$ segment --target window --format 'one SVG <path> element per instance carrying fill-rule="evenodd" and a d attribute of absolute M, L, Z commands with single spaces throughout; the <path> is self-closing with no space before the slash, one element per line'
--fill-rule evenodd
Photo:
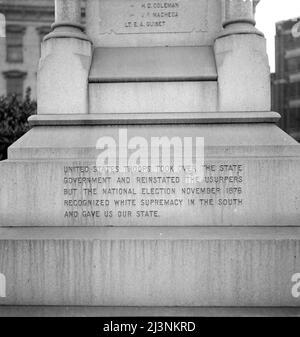
<path fill-rule="evenodd" d="M 7 62 L 12 63 L 19 63 L 23 62 L 23 38 L 25 30 L 25 28 L 20 26 L 13 26 L 9 25 L 11 26 L 7 26 L 6 34 L 7 48 Z"/>
<path fill-rule="evenodd" d="M 292 73 L 296 73 L 300 72 L 300 58 L 292 58 L 288 60 L 288 71 Z"/>
<path fill-rule="evenodd" d="M 300 132 L 300 108 L 291 108 L 289 112 L 290 114 L 290 126 L 289 124 L 290 129 L 298 129 Z"/>
<path fill-rule="evenodd" d="M 19 71 L 7 71 L 9 72 L 4 72 L 4 75 L 6 79 L 7 95 L 10 95 L 15 94 L 19 100 L 23 98 L 24 80 L 26 73 Z"/>
<path fill-rule="evenodd" d="M 296 99 L 296 98 L 300 99 L 300 82 L 297 82 L 289 84 L 288 89 L 288 96 L 292 99 Z"/>
<path fill-rule="evenodd" d="M 285 47 L 287 50 L 290 49 L 299 48 L 300 46 L 300 38 L 295 38 L 291 33 L 289 34 L 285 37 Z"/>

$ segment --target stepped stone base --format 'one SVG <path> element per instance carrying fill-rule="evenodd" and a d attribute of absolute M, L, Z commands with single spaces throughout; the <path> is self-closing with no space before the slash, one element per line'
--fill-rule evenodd
<path fill-rule="evenodd" d="M 163 314 L 186 315 L 255 315 L 259 312 L 267 315 L 278 314 L 297 315 L 300 304 L 297 283 L 292 277 L 300 272 L 300 146 L 272 123 L 270 114 L 263 123 L 235 120 L 235 124 L 212 124 L 206 119 L 193 119 L 186 123 L 173 124 L 163 116 L 151 117 L 147 125 L 133 125 L 135 120 L 114 120 L 101 117 L 81 121 L 76 118 L 68 124 L 66 118 L 54 122 L 50 117 L 35 120 L 36 126 L 10 148 L 8 160 L 1 163 L 0 218 L 0 272 L 6 277 L 6 297 L 0 297 L 0 314 L 11 310 L 18 314 L 24 307 L 9 309 L 9 306 L 29 306 L 28 312 L 39 315 L 56 315 L 54 308 L 58 307 L 57 315 L 92 315 L 125 314 L 126 308 L 133 314 L 137 307 L 145 308 L 138 313 L 149 315 Z M 182 200 L 182 206 L 156 207 L 159 217 L 143 218 L 135 215 L 142 208 L 139 203 L 143 199 L 151 198 L 141 194 L 141 187 L 157 187 L 138 184 L 134 173 L 130 176 L 133 180 L 127 185 L 139 192 L 134 196 L 139 206 L 118 208 L 113 203 L 120 197 L 104 195 L 102 183 L 92 184 L 98 194 L 85 196 L 84 185 L 76 186 L 76 193 L 64 193 L 74 187 L 67 178 L 92 178 L 93 170 L 74 172 L 68 168 L 78 166 L 93 168 L 98 152 L 96 145 L 98 137 L 110 136 L 117 140 L 120 128 L 127 129 L 128 137 L 139 136 L 150 142 L 152 137 L 203 137 L 205 141 L 205 163 L 208 168 L 204 176 L 221 179 L 218 183 L 207 182 L 184 185 L 183 180 L 173 186 L 176 191 L 174 198 Z M 64 200 L 109 199 L 110 205 L 106 211 L 112 210 L 114 217 L 105 217 L 104 208 L 72 206 Z M 195 204 L 189 204 L 188 199 L 193 197 L 184 195 L 181 187 L 200 187 L 209 188 L 205 196 L 211 200 L 208 204 L 198 203 L 199 196 L 194 196 Z M 116 187 L 118 174 L 112 172 L 110 187 Z M 86 217 L 84 212 L 99 210 L 99 217 Z M 219 200 L 243 200 L 232 204 L 220 204 Z M 122 141 L 118 146 L 122 154 L 126 146 Z M 139 176 L 152 177 L 158 173 L 149 172 Z M 235 167 L 233 172 L 224 171 L 225 166 Z M 70 216 L 70 212 L 78 211 L 79 217 Z M 235 178 L 231 181 L 223 180 L 225 176 Z M 126 216 L 117 216 L 120 209 Z M 127 217 L 127 211 L 132 211 L 132 216 Z"/>
<path fill-rule="evenodd" d="M 299 299 L 292 296 L 293 281 L 291 277 L 299 271 L 300 261 L 300 228 L 161 228 L 79 228 L 1 229 L 0 254 L 0 269 L 6 277 L 6 298 L 0 298 L 0 304 L 15 305 L 40 305 L 127 306 L 166 306 L 170 307 L 231 306 L 299 306 Z"/>

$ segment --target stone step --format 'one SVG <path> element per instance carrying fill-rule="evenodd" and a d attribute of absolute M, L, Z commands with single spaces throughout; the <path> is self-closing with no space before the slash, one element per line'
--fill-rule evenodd
<path fill-rule="evenodd" d="M 299 228 L 179 228 L 154 228 L 80 228 L 60 228 L 2 229 L 0 244 L 0 271 L 6 280 L 5 297 L 0 298 L 0 305 L 112 306 L 177 307 L 300 307 L 300 237 Z"/>

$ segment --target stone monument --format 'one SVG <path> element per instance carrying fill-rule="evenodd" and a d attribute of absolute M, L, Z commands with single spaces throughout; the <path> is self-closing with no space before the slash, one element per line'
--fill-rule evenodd
<path fill-rule="evenodd" d="M 140 313 L 154 314 L 167 307 L 183 315 L 209 307 L 243 308 L 262 307 L 300 307 L 300 145 L 276 126 L 279 115 L 270 109 L 270 74 L 264 35 L 255 28 L 254 14 L 257 0 L 86 0 L 85 30 L 81 23 L 82 3 L 78 0 L 55 0 L 55 22 L 51 33 L 44 38 L 38 73 L 38 114 L 30 118 L 31 130 L 9 148 L 8 160 L 0 163 L 0 272 L 6 279 L 5 297 L 0 298 L 1 306 L 58 306 L 103 313 L 106 307 L 114 307 L 118 315 L 123 308 L 138 307 Z M 198 181 L 196 175 L 173 170 L 174 166 L 157 165 L 156 172 L 149 163 L 162 163 L 161 146 L 168 144 L 170 150 L 186 142 L 193 159 L 197 158 L 196 138 L 204 150 L 203 175 Z M 174 150 L 169 159 L 172 164 L 182 158 L 182 153 Z M 136 171 L 128 169 L 137 156 L 141 165 Z M 100 164 L 105 162 L 111 170 L 99 170 Z"/>

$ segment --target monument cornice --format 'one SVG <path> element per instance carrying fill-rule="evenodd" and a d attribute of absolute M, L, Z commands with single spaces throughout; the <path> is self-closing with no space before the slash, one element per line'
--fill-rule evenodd
<path fill-rule="evenodd" d="M 28 118 L 30 126 L 57 126 L 92 125 L 144 125 L 181 124 L 207 124 L 258 123 L 277 123 L 281 116 L 275 112 L 265 112 L 230 112 L 186 113 L 121 113 L 109 114 L 105 113 L 99 114 L 75 114 L 71 116 L 69 114 L 63 115 L 34 115 Z"/>

